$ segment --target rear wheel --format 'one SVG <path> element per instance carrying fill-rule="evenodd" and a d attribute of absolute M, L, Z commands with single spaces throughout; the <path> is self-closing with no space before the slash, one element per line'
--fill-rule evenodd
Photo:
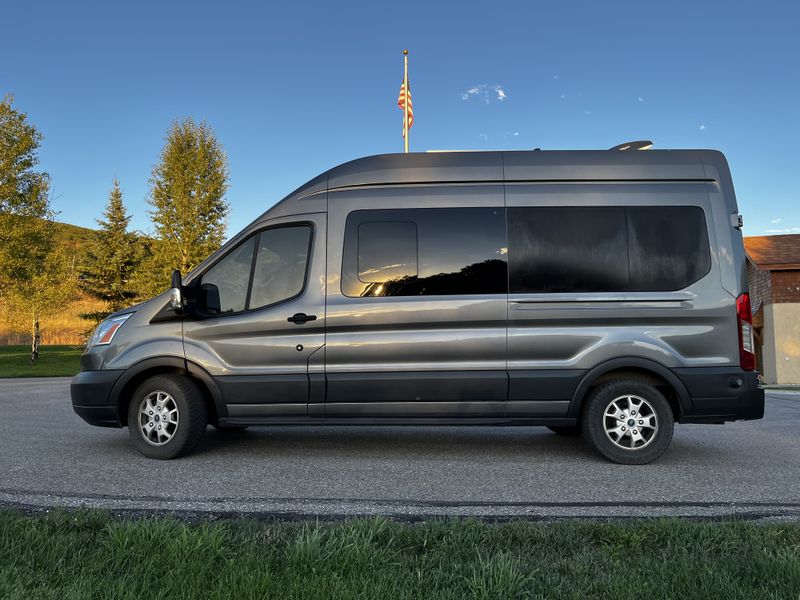
<path fill-rule="evenodd" d="M 144 456 L 157 459 L 171 459 L 187 454 L 194 450 L 204 434 L 208 420 L 207 409 L 200 391 L 191 379 L 180 375 L 159 375 L 150 378 L 140 385 L 131 399 L 128 410 L 128 428 L 133 445 Z"/>
<path fill-rule="evenodd" d="M 583 435 L 588 444 L 609 460 L 623 464 L 646 464 L 656 459 L 667 449 L 673 436 L 674 420 L 672 409 L 664 396 L 656 387 L 639 380 L 613 380 L 596 387 L 587 399 L 582 418 Z"/>

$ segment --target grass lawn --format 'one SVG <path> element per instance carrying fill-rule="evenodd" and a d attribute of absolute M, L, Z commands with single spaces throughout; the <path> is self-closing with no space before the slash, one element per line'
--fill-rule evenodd
<path fill-rule="evenodd" d="M 466 598 L 600 598 L 629 599 L 718 598 L 722 599 L 797 598 L 800 593 L 800 524 L 704 523 L 668 520 L 615 523 L 563 522 L 548 524 L 525 522 L 491 525 L 469 520 L 453 520 L 408 524 L 381 519 L 361 519 L 331 524 L 290 524 L 248 520 L 190 524 L 168 519 L 117 520 L 101 512 L 56 513 L 28 518 L 12 512 L 0 512 L 0 598 L 274 598 L 278 599 L 379 598 L 461 599 Z"/>
<path fill-rule="evenodd" d="M 12 346 L 0 346 L 0 378 L 23 377 L 74 376 L 79 370 L 79 363 L 83 348 L 79 346 L 54 345 L 52 346 L 40 346 L 39 358 L 32 366 L 30 362 L 30 346 L 16 345 Z"/>

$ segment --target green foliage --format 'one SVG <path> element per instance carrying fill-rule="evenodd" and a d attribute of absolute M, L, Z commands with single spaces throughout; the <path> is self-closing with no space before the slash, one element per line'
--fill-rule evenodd
<path fill-rule="evenodd" d="M 40 317 L 44 311 L 63 306 L 75 293 L 76 271 L 73 257 L 54 245 L 53 216 L 48 199 L 49 177 L 46 173 L 34 171 L 38 161 L 37 153 L 42 137 L 35 127 L 27 122 L 27 116 L 13 108 L 13 97 L 7 95 L 0 103 L 0 291 L 2 301 L 16 322 L 27 322 L 31 327 L 34 359 Z"/>
<path fill-rule="evenodd" d="M 130 285 L 132 289 L 136 291 L 137 299 L 144 300 L 154 297 L 168 289 L 170 282 L 170 275 L 175 263 L 171 262 L 167 252 L 163 250 L 164 242 L 157 239 L 139 237 L 139 243 L 140 251 L 143 258 L 137 269 L 133 272 Z"/>
<path fill-rule="evenodd" d="M 63 306 L 75 300 L 78 289 L 77 268 L 75 257 L 71 255 L 62 247 L 55 246 L 49 241 L 47 253 L 42 255 L 38 261 L 25 264 L 25 277 L 16 280 L 2 300 L 9 306 L 12 323 L 21 326 L 29 325 L 32 332 L 37 330 L 39 321 L 44 314 L 60 310 Z M 44 229 L 46 237 L 53 239 L 47 232 L 52 225 L 50 221 L 39 220 L 39 225 Z"/>
<path fill-rule="evenodd" d="M 13 96 L 8 95 L 0 103 L 0 293 L 7 297 L 18 282 L 28 279 L 37 272 L 43 259 L 50 252 L 52 242 L 48 235 L 47 225 L 41 221 L 52 219 L 48 197 L 49 175 L 34 170 L 38 163 L 37 153 L 42 137 L 35 127 L 27 122 L 27 115 L 16 110 L 13 105 Z"/>
<path fill-rule="evenodd" d="M 149 201 L 152 208 L 150 212 L 158 242 L 153 248 L 153 257 L 144 264 L 142 271 L 149 275 L 150 288 L 161 291 L 168 288 L 170 270 L 177 267 L 184 273 L 188 272 L 219 247 L 225 238 L 228 209 L 224 196 L 228 186 L 227 158 L 212 129 L 204 122 L 197 124 L 189 117 L 180 122 L 174 122 L 168 132 L 159 163 L 153 168 Z"/>
<path fill-rule="evenodd" d="M 95 233 L 95 242 L 88 251 L 81 273 L 81 287 L 92 297 L 106 302 L 108 310 L 81 316 L 95 322 L 101 320 L 111 313 L 122 309 L 130 305 L 137 294 L 132 281 L 134 271 L 145 257 L 146 247 L 142 244 L 134 233 L 127 231 L 131 217 L 126 212 L 118 180 L 114 178 L 108 202 L 103 214 L 104 219 L 96 220 L 101 229 Z"/>
<path fill-rule="evenodd" d="M 6 95 L 0 102 L 0 212 L 26 216 L 45 217 L 49 216 L 48 194 L 49 180 L 47 173 L 34 171 L 39 161 L 37 153 L 42 137 L 35 127 L 27 122 L 27 115 L 15 109 L 13 105 L 14 99 L 12 95 Z"/>
<path fill-rule="evenodd" d="M 310 523 L 301 524 L 245 520 L 193 524 L 165 518 L 115 519 L 102 512 L 82 511 L 31 517 L 0 511 L 0 597 L 9 598 L 112 598 L 275 598 L 280 600 L 350 598 L 429 598 L 438 600 L 536 598 L 658 599 L 689 598 L 796 598 L 800 585 L 800 527 L 797 523 L 698 522 L 664 520 L 600 523 L 583 521 L 546 524 L 522 521 L 496 525 L 467 520 L 432 520 L 415 524 L 396 523 L 383 518 L 357 519 L 330 524 Z"/>

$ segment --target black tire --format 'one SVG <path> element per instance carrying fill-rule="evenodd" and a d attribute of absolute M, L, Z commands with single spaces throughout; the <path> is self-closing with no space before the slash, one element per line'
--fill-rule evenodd
<path fill-rule="evenodd" d="M 146 457 L 157 459 L 170 459 L 185 455 L 194 450 L 204 435 L 208 421 L 207 409 L 201 392 L 192 380 L 184 376 L 168 374 L 154 376 L 143 382 L 132 396 L 128 409 L 128 425 L 130 437 L 135 448 Z M 139 409 L 149 396 L 158 392 L 166 392 L 173 400 L 178 412 L 177 426 L 170 425 L 172 438 L 156 446 L 147 440 L 139 424 Z"/>
<path fill-rule="evenodd" d="M 576 425 L 577 426 L 547 426 L 548 429 L 557 434 L 562 436 L 573 437 L 581 435 L 581 427 Z"/>
<path fill-rule="evenodd" d="M 582 416 L 582 425 L 583 435 L 588 445 L 612 462 L 635 465 L 650 463 L 663 454 L 670 444 L 674 430 L 674 416 L 671 408 L 664 396 L 656 387 L 637 379 L 620 379 L 606 382 L 595 388 L 586 400 Z M 650 433 L 646 443 L 633 448 L 622 448 L 610 438 L 614 433 L 607 434 L 605 424 L 608 417 L 610 428 L 615 421 L 625 428 L 632 417 L 627 413 L 628 423 L 606 416 L 606 410 L 615 400 L 627 396 L 634 396 L 645 401 L 650 407 L 642 405 L 642 413 L 635 417 L 650 417 L 650 408 L 654 414 L 656 427 L 652 434 L 653 428 L 641 427 L 641 435 L 638 429 L 632 431 L 643 437 Z M 630 430 L 624 436 L 617 439 L 626 446 L 633 438 Z M 636 418 L 634 428 L 642 420 Z M 622 399 L 622 405 L 630 406 Z"/>

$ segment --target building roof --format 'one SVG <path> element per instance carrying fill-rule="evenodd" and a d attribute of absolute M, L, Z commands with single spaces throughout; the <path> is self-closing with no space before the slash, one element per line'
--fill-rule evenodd
<path fill-rule="evenodd" d="M 749 259 L 761 270 L 791 270 L 800 269 L 800 234 L 787 234 L 785 235 L 761 236 L 744 237 L 744 245 Z"/>

